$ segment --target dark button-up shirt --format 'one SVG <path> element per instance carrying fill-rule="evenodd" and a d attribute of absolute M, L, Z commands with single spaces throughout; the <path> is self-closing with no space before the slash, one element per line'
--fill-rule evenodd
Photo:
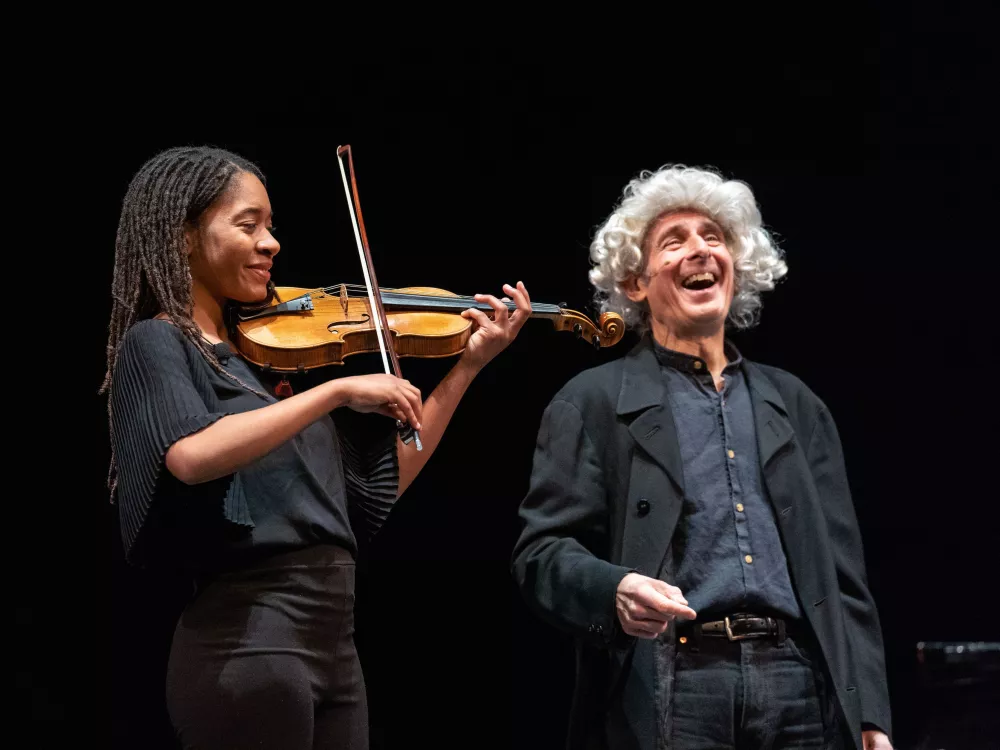
<path fill-rule="evenodd" d="M 750 394 L 741 367 L 742 357 L 730 342 L 726 343 L 727 364 L 723 372 L 724 387 L 717 391 L 705 360 L 656 345 L 656 354 L 667 382 L 670 406 L 680 443 L 685 489 L 684 507 L 671 545 L 676 580 L 670 582 L 679 587 L 702 621 L 737 612 L 751 612 L 795 619 L 802 615 L 793 590 L 772 506 L 766 498 L 760 470 L 754 420 Z"/>

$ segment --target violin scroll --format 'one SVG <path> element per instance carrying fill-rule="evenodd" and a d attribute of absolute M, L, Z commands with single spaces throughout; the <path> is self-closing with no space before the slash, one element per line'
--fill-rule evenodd
<path fill-rule="evenodd" d="M 618 343 L 624 334 L 625 328 L 624 320 L 619 314 L 611 312 L 604 312 L 599 316 L 598 321 L 603 338 L 602 345 L 606 346 L 610 346 Z M 604 339 L 610 343 L 603 343 Z"/>
<path fill-rule="evenodd" d="M 599 316 L 597 326 L 586 316 L 581 313 L 560 306 L 556 313 L 535 313 L 535 316 L 549 318 L 556 330 L 572 332 L 576 337 L 587 340 L 597 348 L 615 346 L 623 337 L 625 329 L 624 321 L 618 313 L 606 312 Z"/>

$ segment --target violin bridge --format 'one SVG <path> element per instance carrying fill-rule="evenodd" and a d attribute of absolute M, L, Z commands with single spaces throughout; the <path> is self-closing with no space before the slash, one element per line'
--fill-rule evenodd
<path fill-rule="evenodd" d="M 346 288 L 346 285 L 342 283 L 340 287 L 339 297 L 341 305 L 345 314 L 347 314 L 349 306 L 348 296 Z"/>

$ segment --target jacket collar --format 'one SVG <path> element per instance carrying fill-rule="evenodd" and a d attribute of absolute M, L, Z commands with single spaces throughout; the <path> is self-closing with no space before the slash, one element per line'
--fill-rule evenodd
<path fill-rule="evenodd" d="M 635 441 L 658 464 L 664 469 L 683 494 L 683 470 L 678 443 L 678 436 L 667 396 L 667 382 L 653 348 L 652 340 L 647 333 L 625 358 L 616 410 L 618 416 L 628 422 L 628 428 Z M 744 358 L 741 365 L 751 393 L 761 466 L 765 467 L 773 456 L 791 439 L 794 433 L 788 418 L 788 410 L 782 398 L 772 382 L 760 367 Z"/>

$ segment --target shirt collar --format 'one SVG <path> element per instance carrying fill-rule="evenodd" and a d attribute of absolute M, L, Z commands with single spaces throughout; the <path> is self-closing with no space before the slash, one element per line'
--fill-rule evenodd
<path fill-rule="evenodd" d="M 694 375 L 700 375 L 709 373 L 707 363 L 701 358 L 667 348 L 662 346 L 653 339 L 653 346 L 657 359 L 662 367 L 669 367 L 682 372 Z M 728 360 L 723 372 L 731 373 L 742 365 L 742 356 L 734 344 L 726 338 L 724 345 L 724 352 Z"/>

